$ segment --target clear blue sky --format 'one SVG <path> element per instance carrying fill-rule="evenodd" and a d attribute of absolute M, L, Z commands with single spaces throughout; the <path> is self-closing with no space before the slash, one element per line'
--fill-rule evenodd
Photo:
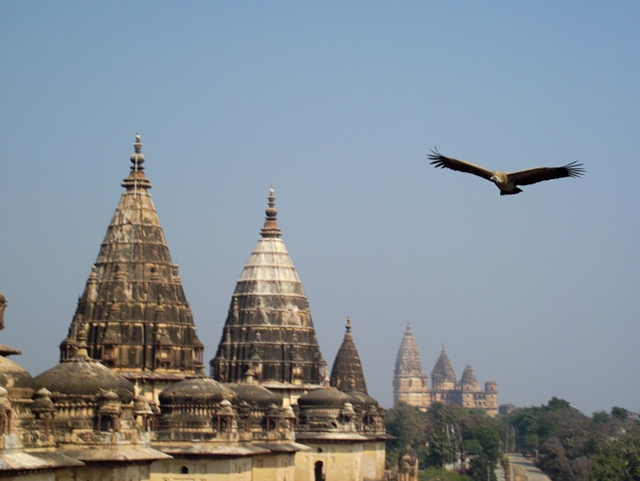
<path fill-rule="evenodd" d="M 640 3 L 636 1 L 600 2 L 92 2 L 0 1 L 0 289 L 10 301 L 0 342 L 23 350 L 23 356 L 13 358 L 35 375 L 55 365 L 80 295 L 122 190 L 136 131 L 141 134 L 154 201 L 195 318 L 207 361 L 214 356 L 236 280 L 260 234 L 270 182 L 274 184 L 282 236 L 306 290 L 323 355 L 331 365 L 342 339 L 346 317 L 350 316 L 370 391 L 386 408 L 392 404 L 392 369 L 407 321 L 411 322 L 426 373 L 430 373 L 444 343 L 458 377 L 469 363 L 480 382 L 497 381 L 500 402 L 524 406 L 544 404 L 553 396 L 562 397 L 587 414 L 614 406 L 640 411 L 640 157 Z M 559 180 L 526 187 L 521 195 L 501 197 L 493 184 L 466 174 L 434 169 L 425 157 L 434 144 L 444 154 L 507 171 L 579 161 L 588 169 L 584 178 Z"/>

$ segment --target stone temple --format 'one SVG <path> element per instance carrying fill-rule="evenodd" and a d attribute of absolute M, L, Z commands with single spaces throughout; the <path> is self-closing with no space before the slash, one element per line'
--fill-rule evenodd
<path fill-rule="evenodd" d="M 434 403 L 451 404 L 456 404 L 469 409 L 481 409 L 491 416 L 498 415 L 497 388 L 496 382 L 486 382 L 483 390 L 478 382 L 470 365 L 467 365 L 459 382 L 457 379 L 451 363 L 443 347 L 439 357 L 431 373 L 431 390 L 428 386 L 428 378 L 422 371 L 420 356 L 409 324 L 408 323 L 397 355 L 394 373 L 393 385 L 394 389 L 394 406 L 402 403 L 425 410 Z"/>
<path fill-rule="evenodd" d="M 209 361 L 210 375 L 205 374 L 202 344 L 176 267 L 173 263 L 149 191 L 151 184 L 144 172 L 141 139 L 136 135 L 129 176 L 122 183 L 124 190 L 104 238 L 65 337 L 60 344 L 60 363 L 34 377 L 7 356 L 20 354 L 20 350 L 0 344 L 0 477 L 41 481 L 320 481 L 333 480 L 358 481 L 386 479 L 384 411 L 368 393 L 363 371 L 347 318 L 345 337 L 333 364 L 330 377 L 316 337 L 308 301 L 295 268 L 280 236 L 273 189 L 269 194 L 266 219 L 259 239 L 237 282 L 215 357 Z M 6 299 L 0 293 L 0 329 L 4 328 Z"/>

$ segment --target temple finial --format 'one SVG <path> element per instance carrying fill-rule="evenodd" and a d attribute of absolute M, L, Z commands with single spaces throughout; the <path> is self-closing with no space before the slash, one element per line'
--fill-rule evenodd
<path fill-rule="evenodd" d="M 122 186 L 128 190 L 147 189 L 151 188 L 151 182 L 145 177 L 143 164 L 145 160 L 144 155 L 140 153 L 143 145 L 140 141 L 140 135 L 136 133 L 134 145 L 134 152 L 130 158 L 132 166 L 130 167 L 131 171 L 127 179 L 124 179 Z"/>
<path fill-rule="evenodd" d="M 80 331 L 78 335 L 78 339 L 77 350 L 73 358 L 88 358 L 87 343 L 87 332 L 84 326 L 83 326 Z"/>
<path fill-rule="evenodd" d="M 266 218 L 264 226 L 261 231 L 262 238 L 273 237 L 279 238 L 281 234 L 277 221 L 277 211 L 275 207 L 275 197 L 274 193 L 273 184 L 271 186 L 268 198 L 268 207 L 265 212 L 266 212 Z"/>
<path fill-rule="evenodd" d="M 349 316 L 347 317 L 346 332 L 349 333 L 350 333 L 351 329 L 351 321 Z"/>
<path fill-rule="evenodd" d="M 134 147 L 134 154 L 131 155 L 131 160 L 132 164 L 131 170 L 134 171 L 145 170 L 142 166 L 144 162 L 144 155 L 141 154 L 141 149 L 143 145 L 140 141 L 140 135 L 136 132 L 135 141 L 133 145 Z"/>

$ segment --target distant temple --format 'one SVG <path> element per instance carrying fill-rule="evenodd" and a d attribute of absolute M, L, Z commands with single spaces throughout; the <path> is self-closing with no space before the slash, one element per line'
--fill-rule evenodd
<path fill-rule="evenodd" d="M 0 344 L 0 477 L 41 481 L 103 480 L 146 481 L 329 481 L 380 481 L 386 476 L 384 410 L 368 395 L 363 370 L 347 319 L 345 336 L 329 374 L 315 335 L 309 304 L 278 227 L 273 188 L 269 194 L 265 225 L 236 285 L 215 357 L 210 362 L 211 376 L 204 374 L 204 346 L 197 336 L 194 320 L 148 190 L 152 187 L 144 173 L 140 137 L 136 136 L 131 171 L 121 186 L 125 187 L 79 301 L 66 337 L 60 344 L 60 363 L 35 377 L 6 357 L 21 351 Z M 0 293 L 0 331 L 5 320 L 6 298 Z"/>
<path fill-rule="evenodd" d="M 394 391 L 394 406 L 401 403 L 427 410 L 432 403 L 454 404 L 471 409 L 481 409 L 491 416 L 498 415 L 497 386 L 495 382 L 486 382 L 483 390 L 476 378 L 470 365 L 467 365 L 459 382 L 443 346 L 441 353 L 431 373 L 432 389 L 428 388 L 428 378 L 422 371 L 420 356 L 409 324 L 408 323 L 398 352 L 395 366 L 393 383 Z"/>

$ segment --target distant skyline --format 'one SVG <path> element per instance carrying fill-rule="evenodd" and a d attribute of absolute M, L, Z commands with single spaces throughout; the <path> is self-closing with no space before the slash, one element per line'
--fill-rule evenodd
<path fill-rule="evenodd" d="M 37 375 L 56 364 L 76 306 L 121 193 L 136 132 L 141 135 L 147 178 L 173 261 L 180 265 L 180 275 L 208 361 L 214 356 L 235 284 L 262 228 L 269 189 L 273 182 L 282 236 L 307 295 L 322 354 L 330 368 L 342 340 L 348 315 L 370 393 L 386 408 L 393 403 L 393 364 L 409 320 L 427 376 L 444 345 L 458 377 L 470 363 L 479 382 L 496 381 L 499 404 L 541 405 L 556 395 L 587 414 L 617 406 L 640 412 L 640 191 L 636 183 L 640 172 L 640 4 L 634 2 L 562 4 L 542 1 L 534 4 L 443 2 L 195 2 L 0 2 L 0 203 L 3 215 L 0 242 L 0 290 L 9 300 L 0 342 L 24 351 L 11 359 Z M 526 188 L 517 196 L 501 196 L 490 182 L 430 166 L 427 155 L 434 146 L 443 154 L 504 171 L 581 162 L 587 170 L 583 178 L 550 181 Z"/>

